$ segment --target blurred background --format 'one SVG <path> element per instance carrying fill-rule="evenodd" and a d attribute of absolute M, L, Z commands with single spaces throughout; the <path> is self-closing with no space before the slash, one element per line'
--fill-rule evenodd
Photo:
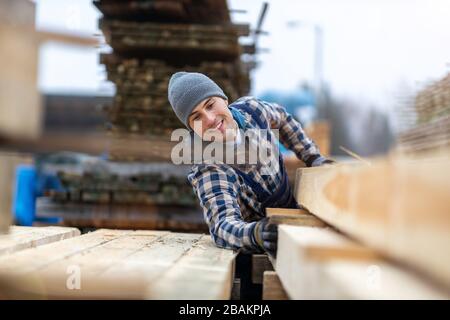
<path fill-rule="evenodd" d="M 61 223 L 80 227 L 157 228 L 191 231 L 205 230 L 200 208 L 185 178 L 189 168 L 172 166 L 168 161 L 167 135 L 180 124 L 171 111 L 166 97 L 167 81 L 171 73 L 181 69 L 204 72 L 218 82 L 232 100 L 248 94 L 282 105 L 300 121 L 324 154 L 338 159 L 348 155 L 347 149 L 363 157 L 398 152 L 419 152 L 448 145 L 450 133 L 449 111 L 450 107 L 450 3 L 445 0 L 364 0 L 229 1 L 71 0 L 2 1 L 0 7 L 1 63 L 4 67 L 0 82 L 0 144 L 4 150 L 3 172 L 15 168 L 9 178 L 3 174 L 4 197 L 11 200 L 15 221 L 20 224 Z M 300 163 L 289 151 L 284 150 L 291 176 Z M 134 147 L 132 141 L 148 143 Z"/>

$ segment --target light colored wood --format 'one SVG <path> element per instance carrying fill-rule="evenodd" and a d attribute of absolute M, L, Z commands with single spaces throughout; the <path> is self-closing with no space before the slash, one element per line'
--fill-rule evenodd
<path fill-rule="evenodd" d="M 295 299 L 446 299 L 450 295 L 402 267 L 396 266 L 372 254 L 370 250 L 364 248 L 334 231 L 327 229 L 281 225 L 279 229 L 278 250 L 276 264 L 276 270 L 283 286 L 290 298 Z"/>
<path fill-rule="evenodd" d="M 266 208 L 266 214 L 269 218 L 270 222 L 276 224 L 284 224 L 304 226 L 325 227 L 326 225 L 323 221 L 319 219 L 315 216 L 311 214 L 307 211 L 302 209 L 297 209 L 275 208 Z"/>
<path fill-rule="evenodd" d="M 29 164 L 33 162 L 31 156 L 22 154 L 0 152 L 0 234 L 7 233 L 9 227 L 12 223 L 13 217 L 12 210 L 13 196 L 16 183 L 15 176 L 15 170 L 18 164 Z"/>
<path fill-rule="evenodd" d="M 13 174 L 14 168 L 13 163 L 11 159 L 0 154 L 0 234 L 7 233 L 9 227 L 12 222 L 12 196 Z"/>
<path fill-rule="evenodd" d="M 80 235 L 80 231 L 75 228 L 61 227 L 57 226 L 41 227 L 31 227 L 13 226 L 9 228 L 9 233 L 4 235 L 0 235 L 0 255 L 11 254 L 26 249 L 35 247 L 70 238 Z"/>
<path fill-rule="evenodd" d="M 359 240 L 366 245 L 388 256 L 411 265 L 439 283 L 445 283 L 450 289 L 450 251 L 448 247 L 450 243 L 450 152 L 446 152 L 411 158 L 397 156 L 384 159 L 374 159 L 371 166 L 342 164 L 334 166 L 298 169 L 296 200 L 312 213 L 331 225 Z"/>
<path fill-rule="evenodd" d="M 280 279 L 275 271 L 265 271 L 263 275 L 263 293 L 262 300 L 288 300 L 289 298 L 281 283 Z"/>
<path fill-rule="evenodd" d="M 226 299 L 230 297 L 232 283 L 234 272 L 234 252 L 216 247 L 209 236 L 197 234 L 172 233 L 163 231 L 135 231 L 102 229 L 88 234 L 9 255 L 7 259 L 0 257 L 0 288 L 5 288 L 0 294 L 10 298 L 85 298 L 156 299 Z M 72 272 L 78 272 L 80 289 L 70 288 Z"/>
<path fill-rule="evenodd" d="M 263 275 L 265 271 L 272 271 L 273 269 L 272 263 L 269 259 L 268 255 L 264 254 L 253 254 L 252 257 L 252 275 L 251 273 L 252 278 L 252 282 L 255 284 L 262 284 L 263 282 Z"/>
<path fill-rule="evenodd" d="M 198 299 L 202 300 L 217 299 L 230 299 L 234 275 L 234 264 L 235 252 L 228 250 L 218 248 L 212 241 L 209 235 L 204 235 L 174 266 L 166 271 L 156 282 L 149 286 L 147 298 L 154 299 Z"/>
<path fill-rule="evenodd" d="M 38 42 L 34 32 L 34 27 L 28 26 L 27 25 L 19 27 L 6 20 L 0 20 L 0 67 L 2 71 L 0 75 L 0 136 L 8 136 L 33 139 L 39 136 L 41 132 L 42 118 L 42 108 L 40 95 L 38 91 L 37 83 Z M 25 6 L 30 10 L 29 15 L 34 15 L 34 4 Z M 12 11 L 8 13 L 13 17 L 20 13 Z M 31 1 L 17 0 L 17 2 L 29 2 Z"/>

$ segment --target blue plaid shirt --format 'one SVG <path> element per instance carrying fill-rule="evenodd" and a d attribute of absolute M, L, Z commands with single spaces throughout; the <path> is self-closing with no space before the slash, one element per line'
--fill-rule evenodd
<path fill-rule="evenodd" d="M 259 249 L 253 235 L 256 222 L 265 216 L 256 195 L 237 173 L 234 166 L 226 164 L 207 164 L 203 163 L 194 165 L 189 173 L 188 178 L 198 197 L 204 212 L 204 217 L 213 240 L 218 247 L 233 249 L 242 249 L 246 251 L 258 251 Z M 263 121 L 269 124 L 271 129 L 279 129 L 279 140 L 287 148 L 293 151 L 299 159 L 305 162 L 307 166 L 317 166 L 322 164 L 326 159 L 320 155 L 319 149 L 305 133 L 300 124 L 280 105 L 263 101 L 252 97 L 242 97 L 230 105 L 230 107 L 246 104 Z M 239 169 L 252 176 L 266 191 L 273 193 L 281 181 L 281 173 L 270 175 L 261 174 L 256 165 Z M 260 128 L 248 112 L 240 110 L 248 122 L 256 128 Z"/>

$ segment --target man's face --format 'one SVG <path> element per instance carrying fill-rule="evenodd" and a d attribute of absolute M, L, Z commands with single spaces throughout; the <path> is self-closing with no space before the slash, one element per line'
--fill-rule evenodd
<path fill-rule="evenodd" d="M 231 113 L 228 107 L 227 100 L 219 97 L 211 97 L 204 100 L 197 105 L 191 113 L 188 119 L 188 124 L 194 131 L 198 135 L 204 140 L 211 141 L 211 140 L 218 141 L 229 141 L 235 139 L 237 125 L 233 118 Z"/>

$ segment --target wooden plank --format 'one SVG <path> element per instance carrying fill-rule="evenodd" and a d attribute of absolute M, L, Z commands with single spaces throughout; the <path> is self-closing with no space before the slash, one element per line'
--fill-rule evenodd
<path fill-rule="evenodd" d="M 193 248 L 186 253 L 181 259 L 159 278 L 149 288 L 147 297 L 151 299 L 198 299 L 202 300 L 211 299 L 229 299 L 233 282 L 234 274 L 234 266 L 235 252 L 233 251 L 219 248 L 213 243 L 209 235 L 204 235 Z"/>
<path fill-rule="evenodd" d="M 80 235 L 80 231 L 75 228 L 61 227 L 57 226 L 41 227 L 33 227 L 11 226 L 8 234 L 0 236 L 0 255 L 15 253 L 22 250 L 35 247 L 73 237 Z"/>
<path fill-rule="evenodd" d="M 307 211 L 302 209 L 297 209 L 275 208 L 266 208 L 266 215 L 270 218 L 271 223 L 278 224 L 284 224 L 304 226 L 319 227 L 325 227 L 326 225 L 323 221 L 319 219 L 315 216 L 311 214 Z"/>
<path fill-rule="evenodd" d="M 12 191 L 14 166 L 10 158 L 0 155 L 0 213 L 0 234 L 7 232 L 9 227 L 12 222 Z"/>
<path fill-rule="evenodd" d="M 397 266 L 382 259 L 368 249 L 363 247 L 331 230 L 320 228 L 300 227 L 283 225 L 279 227 L 278 250 L 276 264 L 276 271 L 289 297 L 293 299 L 427 299 L 448 298 L 450 295 L 446 292 L 425 281 L 405 268 Z"/>
<path fill-rule="evenodd" d="M 2 71 L 0 75 L 0 86 L 1 90 L 0 99 L 0 135 L 21 138 L 33 139 L 39 136 L 41 129 L 42 108 L 39 94 L 37 86 L 37 75 L 38 43 L 34 34 L 34 30 L 29 27 L 16 27 L 3 21 L 0 24 L 0 67 Z"/>
<path fill-rule="evenodd" d="M 146 231 L 108 230 L 104 229 L 75 238 L 20 252 L 10 255 L 8 259 L 0 258 L 0 295 L 9 298 L 67 298 L 174 299 L 184 298 L 195 299 L 210 299 L 229 298 L 234 271 L 234 252 L 216 247 L 208 235 L 173 233 L 162 231 Z"/>
<path fill-rule="evenodd" d="M 271 262 L 266 254 L 253 254 L 252 257 L 252 275 L 251 273 L 252 278 L 252 282 L 255 284 L 262 284 L 263 282 L 263 275 L 265 271 L 269 271 L 273 270 L 273 267 Z"/>
<path fill-rule="evenodd" d="M 439 283 L 445 283 L 450 289 L 450 252 L 447 247 L 450 242 L 450 206 L 448 190 L 450 190 L 450 152 L 446 151 L 442 153 L 411 157 L 394 156 L 386 159 L 374 159 L 371 166 L 342 164 L 335 166 L 298 169 L 296 200 L 315 215 L 329 224 L 354 237 L 370 247 L 397 260 L 407 263 Z"/>
<path fill-rule="evenodd" d="M 263 295 L 262 300 L 288 300 L 289 298 L 281 283 L 280 279 L 275 271 L 265 271 L 263 275 Z"/>
<path fill-rule="evenodd" d="M 22 164 L 29 164 L 33 162 L 31 156 L 22 154 L 0 152 L 0 234 L 8 232 L 8 228 L 12 223 L 13 218 L 12 211 L 12 206 L 14 189 L 16 184 L 15 177 L 15 170 L 17 165 Z"/>

